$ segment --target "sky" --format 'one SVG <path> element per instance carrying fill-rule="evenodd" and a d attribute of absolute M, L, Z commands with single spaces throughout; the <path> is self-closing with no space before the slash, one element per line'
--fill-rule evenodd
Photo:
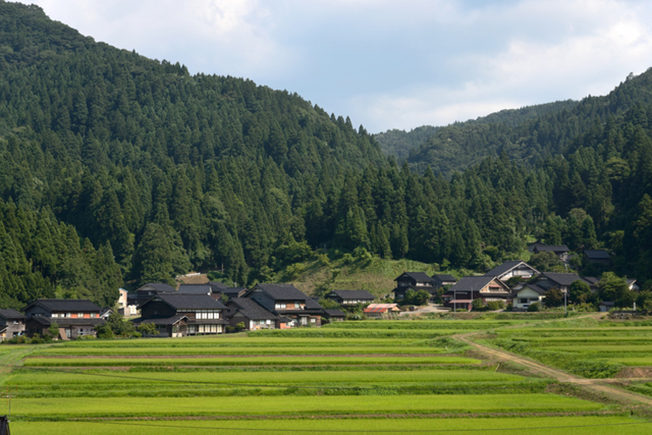
<path fill-rule="evenodd" d="M 424 125 L 438 126 L 483 116 L 504 109 L 607 94 L 631 73 L 638 75 L 652 66 L 652 2 L 639 0 L 231 0 L 32 0 L 51 18 L 64 23 L 97 40 L 153 58 L 186 65 L 191 74 L 201 73 L 248 78 L 261 85 L 296 93 L 332 114 L 350 117 L 355 126 L 362 124 L 371 134 L 393 129 L 409 130 Z"/>

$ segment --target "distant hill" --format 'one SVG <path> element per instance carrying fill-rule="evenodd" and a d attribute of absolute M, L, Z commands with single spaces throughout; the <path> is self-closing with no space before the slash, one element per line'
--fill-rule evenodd
<path fill-rule="evenodd" d="M 395 129 L 374 135 L 385 155 L 394 157 L 400 162 L 406 161 L 412 152 L 424 145 L 440 130 L 447 127 L 420 126 L 408 132 Z M 503 124 L 509 127 L 514 127 L 526 121 L 534 119 L 549 113 L 556 113 L 573 107 L 579 103 L 571 100 L 523 107 L 519 109 L 506 109 L 477 119 L 454 123 L 448 127 L 462 127 L 477 124 Z"/>

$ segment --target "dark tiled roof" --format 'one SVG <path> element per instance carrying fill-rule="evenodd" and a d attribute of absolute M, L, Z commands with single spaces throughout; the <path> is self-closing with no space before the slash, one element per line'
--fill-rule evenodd
<path fill-rule="evenodd" d="M 557 273 L 545 272 L 541 275 L 554 282 L 563 286 L 570 286 L 573 282 L 581 279 L 577 274 L 573 273 Z"/>
<path fill-rule="evenodd" d="M 0 317 L 1 317 L 7 320 L 24 320 L 25 316 L 19 312 L 13 309 L 0 309 Z"/>
<path fill-rule="evenodd" d="M 526 287 L 532 290 L 533 290 L 541 295 L 547 292 L 547 290 L 542 288 L 535 284 L 526 284 L 523 288 L 522 290 L 526 288 Z"/>
<path fill-rule="evenodd" d="M 479 291 L 496 278 L 492 276 L 480 276 L 478 277 L 463 277 L 455 284 L 450 288 L 449 292 L 456 291 Z"/>
<path fill-rule="evenodd" d="M 214 294 L 215 293 L 221 292 L 228 288 L 228 286 L 220 282 L 215 281 L 211 281 L 207 284 L 210 285 L 213 290 Z"/>
<path fill-rule="evenodd" d="M 135 324 L 146 324 L 150 323 L 161 326 L 166 325 L 173 325 L 179 322 L 180 320 L 185 319 L 187 320 L 187 317 L 184 315 L 176 315 L 171 317 L 165 318 L 146 318 L 148 319 L 138 318 L 131 321 Z"/>
<path fill-rule="evenodd" d="M 413 279 L 418 282 L 431 282 L 432 278 L 430 276 L 423 272 L 405 272 L 395 279 L 395 281 L 399 280 L 402 276 L 407 276 Z"/>
<path fill-rule="evenodd" d="M 584 277 L 583 279 L 590 285 L 596 285 L 599 283 L 599 279 L 595 277 Z"/>
<path fill-rule="evenodd" d="M 53 312 L 100 312 L 101 308 L 89 300 L 83 299 L 37 299 L 25 308 L 25 310 L 33 306 L 37 305 L 41 306 L 47 310 Z"/>
<path fill-rule="evenodd" d="M 53 323 L 57 323 L 58 327 L 79 326 L 84 326 L 86 325 L 95 326 L 103 324 L 105 320 L 101 318 L 52 318 L 44 316 L 34 316 L 27 322 L 33 321 L 40 324 L 44 326 L 49 326 Z"/>
<path fill-rule="evenodd" d="M 147 283 L 136 290 L 136 292 L 150 291 L 165 292 L 176 292 L 176 288 L 164 283 Z"/>
<path fill-rule="evenodd" d="M 156 296 L 175 309 L 225 309 L 226 307 L 220 302 L 207 295 L 201 294 L 177 294 L 163 293 Z"/>
<path fill-rule="evenodd" d="M 345 317 L 345 313 L 338 309 L 324 309 L 325 313 L 326 313 L 327 317 Z"/>
<path fill-rule="evenodd" d="M 520 260 L 515 260 L 513 261 L 507 261 L 491 270 L 486 273 L 485 276 L 499 277 L 503 275 L 522 264 L 528 267 L 534 271 L 532 272 L 538 272 L 526 263 Z"/>
<path fill-rule="evenodd" d="M 527 246 L 534 246 L 532 247 L 537 249 L 535 250 L 542 251 L 563 252 L 569 252 L 569 248 L 565 245 L 548 245 L 537 242 L 538 243 L 531 244 Z"/>
<path fill-rule="evenodd" d="M 268 320 L 266 319 L 274 320 L 278 317 L 265 309 L 253 300 L 248 298 L 234 298 L 229 300 L 227 304 L 230 308 L 234 305 L 248 318 L 254 320 Z"/>
<path fill-rule="evenodd" d="M 258 284 L 255 286 L 262 289 L 276 300 L 309 300 L 310 298 L 305 294 L 299 290 L 292 284 Z"/>
<path fill-rule="evenodd" d="M 178 293 L 183 294 L 203 294 L 208 295 L 212 293 L 212 287 L 208 284 L 181 284 L 178 289 Z"/>
<path fill-rule="evenodd" d="M 444 274 L 437 274 L 433 275 L 433 278 L 437 278 L 439 281 L 444 282 L 456 282 L 457 280 L 452 275 Z"/>
<path fill-rule="evenodd" d="M 610 260 L 611 258 L 610 254 L 605 250 L 584 250 L 585 255 L 590 259 L 601 260 Z"/>
<path fill-rule="evenodd" d="M 246 288 L 244 287 L 229 287 L 219 291 L 224 295 L 228 296 L 229 298 L 233 298 L 241 296 L 246 290 Z"/>
<path fill-rule="evenodd" d="M 371 300 L 375 299 L 375 296 L 369 292 L 365 290 L 334 290 L 330 293 L 334 293 L 343 299 L 353 299 L 360 300 L 371 299 Z"/>

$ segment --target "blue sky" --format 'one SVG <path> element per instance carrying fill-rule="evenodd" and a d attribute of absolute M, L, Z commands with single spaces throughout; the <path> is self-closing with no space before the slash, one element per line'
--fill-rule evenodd
<path fill-rule="evenodd" d="M 185 64 L 191 72 L 246 77 L 260 84 L 297 93 L 331 113 L 351 117 L 352 122 L 374 133 L 395 128 L 407 130 L 423 125 L 442 125 L 486 115 L 498 110 L 608 93 L 631 72 L 638 75 L 652 66 L 652 2 L 631 0 L 508 0 L 502 1 L 434 0 L 34 0 L 51 17 L 103 42 L 153 58 Z"/>

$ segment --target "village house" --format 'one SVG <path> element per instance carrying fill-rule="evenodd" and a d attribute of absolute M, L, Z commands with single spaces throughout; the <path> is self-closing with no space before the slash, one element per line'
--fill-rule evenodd
<path fill-rule="evenodd" d="M 222 314 L 226 307 L 220 302 L 204 294 L 183 294 L 161 293 L 153 296 L 141 306 L 141 318 L 133 320 L 134 324 L 149 323 L 155 324 L 159 330 L 157 336 L 174 337 L 190 335 L 200 335 L 219 334 L 223 333 L 224 326 L 227 322 L 222 318 Z"/>
<path fill-rule="evenodd" d="M 135 305 L 139 309 L 143 303 L 148 301 L 153 296 L 162 293 L 177 293 L 177 289 L 165 283 L 147 283 L 137 289 L 133 292 L 128 295 L 129 301 L 127 302 L 131 305 Z"/>
<path fill-rule="evenodd" d="M 225 315 L 225 317 L 231 327 L 235 328 L 240 323 L 244 323 L 244 330 L 276 329 L 281 327 L 277 323 L 279 317 L 264 308 L 253 300 L 248 298 L 240 298 L 236 297 L 228 300 L 226 304 L 227 309 Z"/>
<path fill-rule="evenodd" d="M 59 338 L 64 340 L 76 338 L 85 335 L 96 335 L 95 327 L 103 324 L 105 320 L 100 317 L 101 308 L 89 300 L 81 299 L 76 300 L 60 299 L 37 299 L 24 309 L 26 320 L 25 331 L 31 337 L 38 333 L 42 335 L 47 334 L 51 325 L 56 324 L 59 330 Z"/>
<path fill-rule="evenodd" d="M 555 287 L 559 289 L 564 293 L 568 292 L 572 283 L 578 280 L 585 282 L 590 285 L 592 283 L 583 280 L 575 273 L 561 273 L 543 272 L 533 283 L 547 291 Z"/>
<path fill-rule="evenodd" d="M 612 258 L 608 251 L 604 250 L 584 250 L 584 254 L 586 258 L 589 263 L 607 266 L 610 266 L 612 262 Z"/>
<path fill-rule="evenodd" d="M 375 298 L 373 294 L 365 290 L 333 290 L 325 297 L 336 302 L 343 306 L 353 306 L 359 304 L 368 304 L 373 302 Z"/>
<path fill-rule="evenodd" d="M 447 286 L 450 286 L 454 285 L 457 281 L 452 275 L 444 274 L 436 274 L 432 276 L 432 280 L 434 287 L 439 288 Z"/>
<path fill-rule="evenodd" d="M 547 290 L 535 284 L 526 283 L 517 290 L 514 291 L 513 301 L 513 305 L 514 309 L 518 309 L 525 310 L 532 304 L 537 302 L 542 303 L 544 298 L 544 294 L 548 291 Z"/>
<path fill-rule="evenodd" d="M 328 321 L 330 323 L 337 321 L 344 321 L 346 317 L 345 313 L 339 309 L 324 309 L 325 315 L 325 317 Z"/>
<path fill-rule="evenodd" d="M 529 279 L 533 276 L 538 275 L 538 271 L 523 261 L 517 260 L 513 261 L 509 261 L 505 262 L 486 273 L 485 276 L 495 277 L 504 282 L 505 282 L 512 278 L 517 277 L 523 279 Z"/>
<path fill-rule="evenodd" d="M 0 341 L 8 340 L 23 334 L 25 330 L 25 316 L 14 309 L 0 309 Z"/>
<path fill-rule="evenodd" d="M 411 289 L 417 292 L 421 290 L 425 290 L 432 295 L 436 294 L 437 288 L 432 278 L 423 272 L 405 272 L 393 281 L 397 281 L 396 288 L 391 291 L 395 294 L 394 299 L 397 301 L 404 299 L 407 291 Z"/>
<path fill-rule="evenodd" d="M 537 242 L 528 245 L 528 250 L 533 253 L 549 252 L 553 252 L 563 263 L 567 263 L 569 259 L 569 255 L 570 251 L 566 245 L 548 245 L 541 243 L 537 241 Z"/>
<path fill-rule="evenodd" d="M 291 284 L 256 284 L 253 288 L 247 291 L 243 296 L 254 300 L 264 308 L 280 317 L 286 317 L 293 320 L 290 326 L 321 326 L 321 318 L 324 313 L 323 309 L 320 305 Z"/>
<path fill-rule="evenodd" d="M 474 299 L 481 298 L 484 304 L 494 301 L 499 301 L 507 304 L 512 302 L 512 291 L 507 285 L 497 278 L 493 276 L 474 276 L 470 277 L 463 277 L 443 295 L 444 305 L 454 310 L 460 308 L 470 310 Z"/>

